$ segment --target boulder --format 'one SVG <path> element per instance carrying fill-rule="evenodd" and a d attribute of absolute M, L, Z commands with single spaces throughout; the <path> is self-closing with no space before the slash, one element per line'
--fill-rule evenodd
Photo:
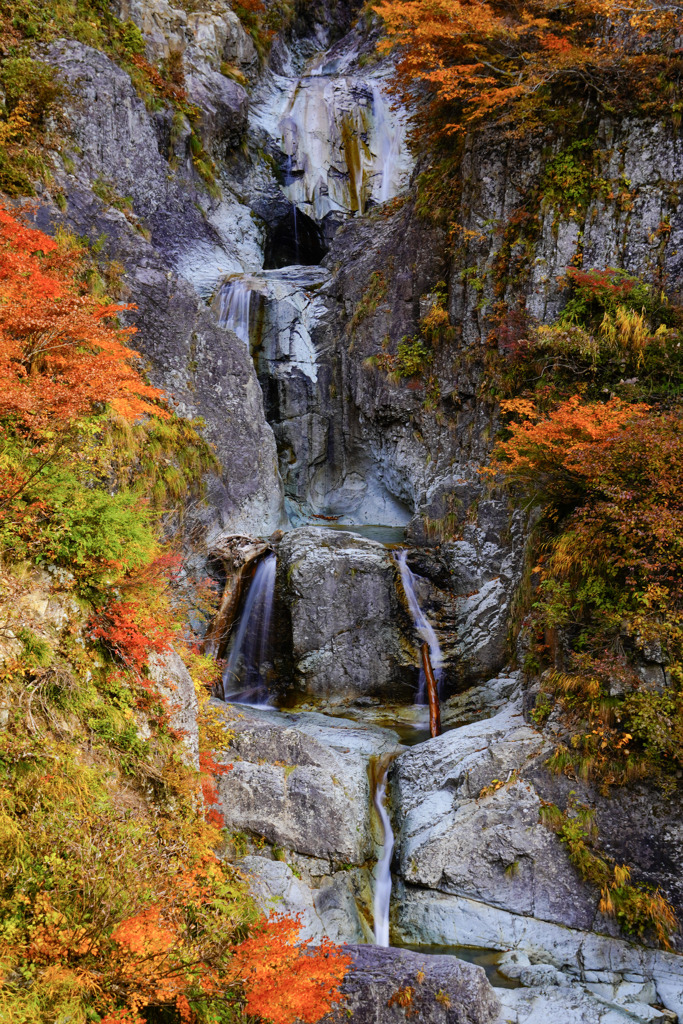
<path fill-rule="evenodd" d="M 401 875 L 406 882 L 475 899 L 519 913 L 582 928 L 590 928 L 596 917 L 597 895 L 583 886 L 557 837 L 540 822 L 541 801 L 532 785 L 523 779 L 523 770 L 549 750 L 541 735 L 525 724 L 519 702 L 513 702 L 492 718 L 470 724 L 422 744 L 402 754 L 393 765 L 392 779 Z"/>
<path fill-rule="evenodd" d="M 230 747 L 216 756 L 219 761 L 232 763 L 234 769 L 216 778 L 221 808 L 228 829 L 260 836 L 278 846 L 339 865 L 362 864 L 376 854 L 371 822 L 372 795 L 368 773 L 369 761 L 400 750 L 397 735 L 387 730 L 312 713 L 289 714 L 239 705 L 226 705 L 216 700 L 211 702 L 233 734 Z"/>
<path fill-rule="evenodd" d="M 390 699 L 411 698 L 414 682 L 411 664 L 413 654 L 401 631 L 401 624 L 410 622 L 399 603 L 396 588 L 397 569 L 389 553 L 381 544 L 347 532 L 306 526 L 286 534 L 279 548 L 279 599 L 287 608 L 291 618 L 292 654 L 295 688 L 307 694 L 339 700 L 366 695 L 377 695 Z"/>
<path fill-rule="evenodd" d="M 421 954 L 406 950 L 365 945 L 346 948 L 354 960 L 342 986 L 345 1001 L 323 1020 L 331 1022 L 349 1021 L 353 1024 L 402 1024 L 411 1017 L 422 1024 L 492 1024 L 498 1016 L 500 1004 L 482 968 L 450 956 Z"/>

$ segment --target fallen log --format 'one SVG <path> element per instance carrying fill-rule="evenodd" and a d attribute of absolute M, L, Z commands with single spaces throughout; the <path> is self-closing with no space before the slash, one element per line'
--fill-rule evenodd
<path fill-rule="evenodd" d="M 425 675 L 430 719 L 430 734 L 432 738 L 441 735 L 440 706 L 437 685 L 434 675 L 431 663 L 428 644 L 426 642 L 422 644 L 421 650 L 423 666 Z"/>

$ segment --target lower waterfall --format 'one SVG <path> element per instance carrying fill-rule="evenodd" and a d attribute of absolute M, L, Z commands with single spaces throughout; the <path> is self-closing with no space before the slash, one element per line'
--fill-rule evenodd
<path fill-rule="evenodd" d="M 443 657 L 440 645 L 435 630 L 426 617 L 419 604 L 415 590 L 415 577 L 407 564 L 408 551 L 404 549 L 397 554 L 397 562 L 410 613 L 416 629 L 422 640 L 428 644 L 431 663 L 435 679 L 439 690 L 443 671 Z M 418 704 L 427 704 L 426 679 L 423 667 L 421 666 L 417 693 L 415 699 Z"/>
<path fill-rule="evenodd" d="M 391 867 L 394 845 L 394 836 L 388 812 L 386 808 L 386 788 L 388 769 L 385 769 L 377 784 L 374 795 L 374 804 L 382 825 L 384 836 L 384 844 L 382 853 L 377 863 L 374 899 L 374 928 L 375 944 L 381 946 L 389 946 L 389 921 L 390 901 L 392 885 Z"/>
<path fill-rule="evenodd" d="M 249 589 L 236 634 L 230 646 L 227 664 L 223 673 L 223 699 L 230 702 L 263 705 L 268 703 L 270 695 L 266 680 L 266 674 L 271 645 L 271 628 L 277 561 L 275 554 L 270 554 L 259 562 Z"/>

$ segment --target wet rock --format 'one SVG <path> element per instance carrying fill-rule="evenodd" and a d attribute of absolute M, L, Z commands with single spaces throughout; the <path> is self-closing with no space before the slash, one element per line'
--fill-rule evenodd
<path fill-rule="evenodd" d="M 347 532 L 308 527 L 294 530 L 284 536 L 279 553 L 279 578 L 280 600 L 288 608 L 291 619 L 292 657 L 295 669 L 294 687 L 301 692 L 338 700 L 361 695 L 380 695 L 397 698 L 404 694 L 410 700 L 412 677 L 410 667 L 411 653 L 403 648 L 400 626 L 403 616 L 396 590 L 396 568 L 387 550 L 380 544 Z"/>
<path fill-rule="evenodd" d="M 523 778 L 524 769 L 550 750 L 541 736 L 524 723 L 520 703 L 515 701 L 492 718 L 461 727 L 403 753 L 393 764 L 392 779 L 401 875 L 408 883 L 476 899 L 520 913 L 581 928 L 590 928 L 595 919 L 597 896 L 583 885 L 556 836 L 540 822 L 541 800 L 532 785 Z"/>
<path fill-rule="evenodd" d="M 290 714 L 213 701 L 213 706 L 234 734 L 230 748 L 220 753 L 220 761 L 233 763 L 233 770 L 216 778 L 222 812 L 229 829 L 261 836 L 280 847 L 339 864 L 362 864 L 376 852 L 371 823 L 371 793 L 368 772 L 369 760 L 400 749 L 397 736 L 389 731 L 312 713 Z"/>
<path fill-rule="evenodd" d="M 683 956 L 642 946 L 608 935 L 566 927 L 532 917 L 515 914 L 488 904 L 457 896 L 407 888 L 396 895 L 395 937 L 403 942 L 445 945 L 459 944 L 490 949 L 515 950 L 526 954 L 531 964 L 547 964 L 561 971 L 570 980 L 592 985 L 596 976 L 609 976 L 612 996 L 616 998 L 619 986 L 624 982 L 635 986 L 637 992 L 649 995 L 648 984 L 655 984 L 656 1001 L 674 1014 L 683 1015 Z M 623 990 L 624 1006 L 633 993 Z M 545 1024 L 548 1018 L 538 1016 L 530 1019 Z M 531 1006 L 535 997 L 532 989 L 527 1001 Z M 526 1024 L 527 1017 L 519 1016 L 519 1022 Z M 551 998 L 561 1003 L 561 994 Z M 544 985 L 545 993 L 555 987 Z"/>
<path fill-rule="evenodd" d="M 450 956 L 426 955 L 400 949 L 371 946 L 348 946 L 347 950 L 353 958 L 352 966 L 342 986 L 346 1001 L 326 1018 L 326 1022 L 349 1020 L 354 1024 L 398 1024 L 413 1016 L 423 1024 L 492 1024 L 498 1016 L 500 1004 L 482 968 Z"/>

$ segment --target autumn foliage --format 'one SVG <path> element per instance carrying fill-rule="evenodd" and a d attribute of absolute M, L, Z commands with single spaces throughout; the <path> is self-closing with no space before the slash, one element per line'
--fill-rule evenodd
<path fill-rule="evenodd" d="M 683 442 L 680 404 L 683 384 L 681 311 L 654 287 L 611 268 L 601 271 L 571 271 L 569 300 L 558 323 L 550 326 L 527 325 L 525 336 L 502 350 L 498 386 L 510 396 L 500 401 L 506 427 L 495 445 L 489 478 L 504 478 L 513 492 L 538 505 L 540 516 L 536 527 L 533 570 L 537 591 L 527 619 L 532 648 L 527 665 L 546 672 L 535 715 L 541 724 L 554 708 L 560 709 L 568 731 L 554 758 L 556 770 L 599 780 L 603 787 L 649 776 L 665 784 L 683 765 Z"/>
<path fill-rule="evenodd" d="M 559 93 L 563 104 L 573 97 L 600 102 L 620 102 L 627 81 L 632 89 L 628 102 L 640 95 L 651 101 L 644 84 L 663 72 L 663 60 L 672 55 L 683 12 L 683 5 L 659 0 L 635 0 L 627 5 L 615 0 L 583 0 L 568 7 L 544 0 L 473 2 L 469 0 L 380 0 L 374 7 L 383 20 L 385 35 L 379 50 L 397 54 L 397 87 L 418 104 L 417 133 L 434 138 L 460 132 L 487 119 L 535 126 L 543 109 L 551 109 Z"/>
<path fill-rule="evenodd" d="M 145 380 L 118 315 L 132 309 L 89 293 L 86 252 L 70 237 L 51 238 L 0 207 L 0 653 L 3 723 L 0 733 L 0 1018 L 22 1024 L 98 1020 L 111 1024 L 143 1024 L 153 1007 L 186 1024 L 225 1024 L 257 1017 L 278 1024 L 317 1021 L 337 1000 L 348 961 L 335 946 L 298 943 L 299 924 L 284 918 L 264 919 L 249 895 L 243 878 L 215 852 L 225 843 L 216 780 L 233 766 L 215 760 L 211 749 L 224 749 L 229 737 L 211 714 L 203 678 L 209 670 L 186 637 L 187 608 L 179 556 L 168 549 L 169 517 L 188 494 L 201 494 L 201 473 L 215 464 L 191 423 L 179 421 Z M 182 734 L 173 727 L 175 681 L 169 676 L 160 687 L 154 680 L 170 651 L 180 651 L 197 680 L 200 765 L 190 764 Z M 36 608 L 34 588 L 45 590 L 60 613 L 48 623 Z"/>
<path fill-rule="evenodd" d="M 61 248 L 56 241 L 40 231 L 24 226 L 9 211 L 0 210 L 0 415 L 15 417 L 20 428 L 37 435 L 49 425 L 58 428 L 92 409 L 95 403 L 106 404 L 129 420 L 145 414 L 168 415 L 159 404 L 160 392 L 145 383 L 134 364 L 139 357 L 127 344 L 135 328 L 118 328 L 114 322 L 119 313 L 135 307 L 107 304 L 87 294 L 73 282 L 74 270 L 83 253 L 77 248 Z"/>

